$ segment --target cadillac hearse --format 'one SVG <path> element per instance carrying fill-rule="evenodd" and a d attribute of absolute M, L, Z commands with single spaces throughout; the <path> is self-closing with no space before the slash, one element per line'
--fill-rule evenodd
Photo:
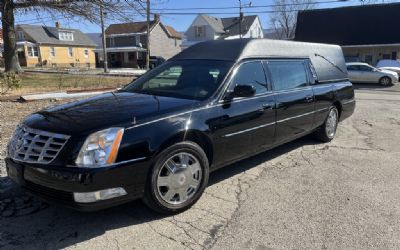
<path fill-rule="evenodd" d="M 9 144 L 6 164 L 9 177 L 32 193 L 51 201 L 55 201 L 76 209 L 87 211 L 102 209 L 141 198 L 151 208 L 159 212 L 173 214 L 188 209 L 199 199 L 206 187 L 211 172 L 224 166 L 229 168 L 232 163 L 286 143 L 309 134 L 327 143 L 335 137 L 338 123 L 352 114 L 355 108 L 354 88 L 349 81 L 342 50 L 339 46 L 263 39 L 239 39 L 234 40 L 203 42 L 190 47 L 118 91 L 45 109 L 28 116 L 19 124 Z"/>

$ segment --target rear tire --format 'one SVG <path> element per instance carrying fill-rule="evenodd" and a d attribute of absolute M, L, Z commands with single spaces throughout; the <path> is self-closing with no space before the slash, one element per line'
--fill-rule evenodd
<path fill-rule="evenodd" d="M 339 114 L 338 109 L 334 106 L 329 107 L 329 111 L 324 123 L 315 133 L 315 137 L 323 142 L 329 142 L 335 137 L 339 119 Z"/>
<path fill-rule="evenodd" d="M 379 84 L 386 87 L 386 86 L 390 86 L 392 85 L 392 81 L 389 77 L 385 76 L 383 77 L 379 80 Z"/>
<path fill-rule="evenodd" d="M 208 159 L 203 149 L 195 143 L 186 141 L 172 145 L 160 153 L 156 158 L 148 179 L 143 200 L 147 206 L 157 212 L 165 214 L 176 214 L 186 210 L 196 203 L 204 191 L 208 183 L 209 175 L 209 164 Z"/>

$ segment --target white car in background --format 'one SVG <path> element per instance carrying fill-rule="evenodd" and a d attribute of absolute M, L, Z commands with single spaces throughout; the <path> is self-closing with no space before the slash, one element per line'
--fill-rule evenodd
<path fill-rule="evenodd" d="M 380 69 L 393 71 L 397 73 L 400 77 L 400 62 L 396 60 L 391 60 L 383 59 L 385 60 L 381 60 L 377 63 L 376 68 Z"/>
<path fill-rule="evenodd" d="M 366 63 L 360 63 L 346 63 L 347 68 L 350 81 L 353 83 L 378 83 L 384 86 L 390 86 L 399 81 L 399 77 L 397 73 L 389 70 L 378 69 Z"/>

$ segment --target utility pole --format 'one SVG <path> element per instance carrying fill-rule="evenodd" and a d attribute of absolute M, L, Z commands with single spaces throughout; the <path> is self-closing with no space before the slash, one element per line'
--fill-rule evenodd
<path fill-rule="evenodd" d="M 239 6 L 240 4 L 239 9 L 239 37 L 241 40 L 242 36 L 242 17 L 243 19 L 242 7 L 241 0 L 239 0 Z"/>
<path fill-rule="evenodd" d="M 104 23 L 104 15 L 103 6 L 100 6 L 100 14 L 101 24 L 102 36 L 103 54 L 103 61 L 104 73 L 108 73 L 108 61 L 106 49 L 106 37 Z"/>
<path fill-rule="evenodd" d="M 146 10 L 147 14 L 147 31 L 146 46 L 147 50 L 146 61 L 146 70 L 148 71 L 150 68 L 150 0 L 147 0 L 147 6 Z"/>

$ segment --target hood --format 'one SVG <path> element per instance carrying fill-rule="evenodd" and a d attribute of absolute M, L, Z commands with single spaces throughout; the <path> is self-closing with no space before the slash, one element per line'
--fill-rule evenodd
<path fill-rule="evenodd" d="M 107 93 L 87 99 L 47 108 L 31 115 L 26 118 L 23 123 L 27 126 L 36 129 L 69 135 L 85 134 L 115 126 L 118 127 L 127 127 L 137 124 L 171 114 L 191 109 L 198 106 L 201 102 L 194 100 L 180 99 L 176 98 L 155 96 L 133 93 L 121 92 L 115 93 Z"/>
<path fill-rule="evenodd" d="M 386 74 L 390 74 L 396 76 L 398 75 L 397 72 L 391 71 L 393 70 L 383 69 L 381 67 L 381 72 Z"/>
<path fill-rule="evenodd" d="M 382 67 L 378 68 L 385 72 L 387 73 L 388 72 L 393 72 L 400 73 L 400 67 Z"/>

